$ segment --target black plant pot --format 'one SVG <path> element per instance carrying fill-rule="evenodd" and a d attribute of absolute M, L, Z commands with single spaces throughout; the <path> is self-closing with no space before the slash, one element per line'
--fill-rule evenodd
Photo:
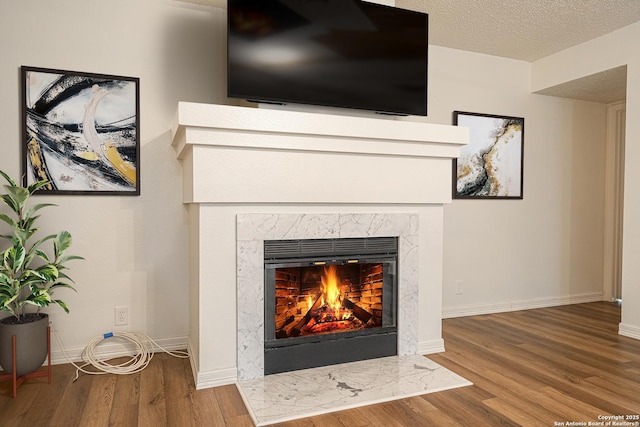
<path fill-rule="evenodd" d="M 39 369 L 43 364 L 46 359 L 48 352 L 47 334 L 48 318 L 47 314 L 40 313 L 30 315 L 33 320 L 27 323 L 21 323 L 11 324 L 12 317 L 8 317 L 0 320 L 0 365 L 7 374 L 13 374 L 12 336 L 16 335 L 16 376 L 22 376 L 31 373 Z"/>

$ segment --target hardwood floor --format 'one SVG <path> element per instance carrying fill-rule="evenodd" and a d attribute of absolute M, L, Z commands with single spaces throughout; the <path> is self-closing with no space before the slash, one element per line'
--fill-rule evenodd
<path fill-rule="evenodd" d="M 640 341 L 617 335 L 621 309 L 615 304 L 602 302 L 444 320 L 443 325 L 446 352 L 428 357 L 473 382 L 472 386 L 283 423 L 280 427 L 315 426 L 357 427 L 374 426 L 554 426 L 569 422 L 582 423 L 597 422 L 601 416 L 616 415 L 629 416 L 631 425 L 639 425 L 640 403 Z M 17 399 L 10 398 L 10 383 L 0 383 L 0 426 L 211 426 L 230 427 L 254 425 L 234 385 L 195 391 L 189 361 L 158 353 L 147 369 L 139 374 L 128 376 L 82 376 L 74 383 L 75 369 L 69 365 L 54 365 L 52 385 L 47 385 L 45 377 L 28 380 L 19 388 Z"/>

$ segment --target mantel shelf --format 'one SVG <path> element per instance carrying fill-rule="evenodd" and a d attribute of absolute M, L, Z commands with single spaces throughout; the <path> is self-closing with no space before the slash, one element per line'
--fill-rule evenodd
<path fill-rule="evenodd" d="M 460 147 L 468 142 L 468 129 L 461 127 L 387 118 L 369 118 L 254 108 L 180 102 L 174 128 L 174 145 L 180 159 L 191 145 L 203 145 L 303 151 L 334 152 L 421 157 L 458 157 Z"/>
<path fill-rule="evenodd" d="M 463 127 L 422 123 L 406 120 L 369 118 L 218 105 L 180 103 L 175 121 L 173 144 L 185 170 L 184 203 L 316 203 L 399 204 L 449 203 L 451 199 L 451 159 L 459 156 L 461 146 L 468 142 L 468 129 Z"/>

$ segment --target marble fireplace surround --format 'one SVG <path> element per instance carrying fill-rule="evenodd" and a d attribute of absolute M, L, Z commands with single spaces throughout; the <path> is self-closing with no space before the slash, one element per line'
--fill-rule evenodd
<path fill-rule="evenodd" d="M 311 214 L 240 214 L 237 218 L 238 248 L 237 255 L 237 267 L 238 275 L 237 292 L 239 301 L 245 301 L 238 309 L 238 380 L 255 379 L 264 376 L 264 297 L 264 282 L 263 278 L 264 240 L 308 239 L 399 236 L 398 251 L 398 355 L 411 355 L 417 353 L 418 341 L 418 325 L 416 313 L 418 313 L 418 256 L 419 252 L 418 214 L 369 214 L 365 213 L 323 214 Z"/>
<path fill-rule="evenodd" d="M 263 240 L 270 239 L 399 236 L 399 353 L 408 355 L 433 353 L 445 350 L 441 335 L 443 206 L 451 201 L 451 159 L 459 155 L 459 148 L 468 142 L 468 130 L 461 127 L 422 123 L 405 119 L 360 117 L 180 102 L 173 130 L 173 144 L 183 169 L 183 199 L 190 236 L 189 295 L 189 351 L 196 388 L 201 389 L 263 376 Z"/>

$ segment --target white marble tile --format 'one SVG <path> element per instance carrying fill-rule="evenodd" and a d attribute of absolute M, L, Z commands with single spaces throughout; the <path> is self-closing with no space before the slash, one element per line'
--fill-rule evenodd
<path fill-rule="evenodd" d="M 398 317 L 398 355 L 416 354 L 418 347 L 418 310 L 419 222 L 418 215 L 413 213 L 332 213 L 288 214 L 266 213 L 245 213 L 237 215 L 237 299 L 238 303 L 237 320 L 238 340 L 237 344 L 238 380 L 261 378 L 264 374 L 264 291 L 263 250 L 264 240 L 399 236 L 398 258 L 398 296 L 399 300 Z"/>
<path fill-rule="evenodd" d="M 429 359 L 419 355 L 395 356 L 265 376 L 258 379 L 239 381 L 237 386 L 256 425 L 260 426 L 337 411 L 449 389 L 473 384 L 472 383 Z"/>
<path fill-rule="evenodd" d="M 257 378 L 264 375 L 264 266 L 264 248 L 262 241 L 252 240 L 245 240 L 237 242 L 237 350 L 238 378 L 244 379 L 249 378 Z"/>

